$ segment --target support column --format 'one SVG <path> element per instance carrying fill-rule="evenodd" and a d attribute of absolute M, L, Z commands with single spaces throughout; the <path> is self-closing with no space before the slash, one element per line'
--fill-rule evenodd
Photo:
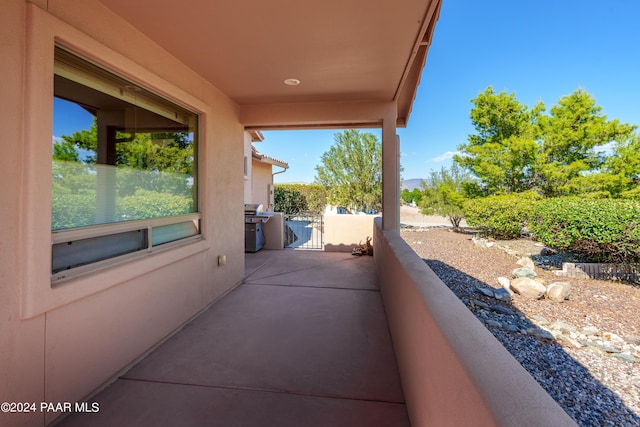
<path fill-rule="evenodd" d="M 400 183 L 399 150 L 399 141 L 396 132 L 397 110 L 397 106 L 394 101 L 387 109 L 383 118 L 382 131 L 382 199 L 383 211 L 382 220 L 383 230 L 389 230 L 400 231 L 400 214 L 399 193 Z"/>

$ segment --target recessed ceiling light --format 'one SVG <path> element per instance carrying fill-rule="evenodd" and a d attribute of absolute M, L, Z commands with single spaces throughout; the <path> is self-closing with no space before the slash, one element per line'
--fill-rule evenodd
<path fill-rule="evenodd" d="M 284 84 L 287 85 L 292 86 L 296 86 L 300 84 L 301 83 L 300 80 L 292 78 L 290 78 L 284 80 Z"/>

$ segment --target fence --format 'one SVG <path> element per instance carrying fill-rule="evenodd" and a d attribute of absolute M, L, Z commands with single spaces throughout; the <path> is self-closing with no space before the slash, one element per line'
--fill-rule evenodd
<path fill-rule="evenodd" d="M 615 264 L 597 263 L 576 263 L 575 267 L 583 271 L 590 277 L 594 279 L 615 280 L 622 280 L 635 283 L 640 284 L 640 265 Z"/>
<path fill-rule="evenodd" d="M 292 214 L 284 216 L 285 224 L 285 247 L 299 249 L 313 249 L 320 250 L 324 249 L 323 237 L 324 231 L 324 227 L 323 216 L 318 214 Z"/>

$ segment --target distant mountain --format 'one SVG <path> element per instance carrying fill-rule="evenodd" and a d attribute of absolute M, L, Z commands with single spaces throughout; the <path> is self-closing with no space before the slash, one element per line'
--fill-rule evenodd
<path fill-rule="evenodd" d="M 407 189 L 411 191 L 416 188 L 421 189 L 422 189 L 422 182 L 425 180 L 421 178 L 417 178 L 415 179 L 411 179 L 402 181 L 401 186 L 401 190 L 403 189 Z"/>

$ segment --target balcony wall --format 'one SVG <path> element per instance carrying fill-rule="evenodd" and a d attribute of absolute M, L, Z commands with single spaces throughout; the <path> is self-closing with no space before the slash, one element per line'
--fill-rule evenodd
<path fill-rule="evenodd" d="M 571 419 L 415 253 L 395 231 L 383 231 L 379 218 L 374 225 L 374 255 L 376 270 L 391 333 L 410 419 L 413 426 L 448 425 L 515 426 L 563 426 L 576 425 Z"/>
<path fill-rule="evenodd" d="M 373 223 L 374 219 L 379 217 L 368 215 L 350 215 L 334 214 L 324 216 L 324 247 L 325 251 L 338 252 L 351 252 L 354 246 L 365 243 L 367 237 L 373 237 L 372 233 Z"/>

